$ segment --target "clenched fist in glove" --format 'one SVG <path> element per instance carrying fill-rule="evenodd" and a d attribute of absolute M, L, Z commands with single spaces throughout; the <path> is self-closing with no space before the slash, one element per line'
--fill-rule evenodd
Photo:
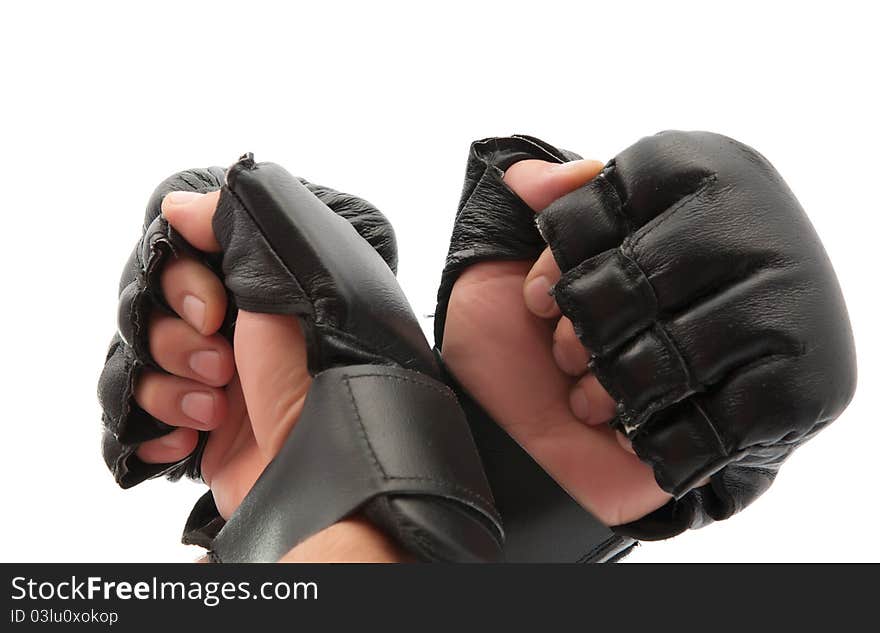
<path fill-rule="evenodd" d="M 855 354 L 847 313 L 833 269 L 805 213 L 778 173 L 762 155 L 730 138 L 703 132 L 667 132 L 643 139 L 603 166 L 528 137 L 489 139 L 474 143 L 438 298 L 435 340 L 467 409 L 507 533 L 506 557 L 521 560 L 609 560 L 625 551 L 633 539 L 659 539 L 732 516 L 767 490 L 790 452 L 839 416 L 851 399 L 856 383 Z"/>
<path fill-rule="evenodd" d="M 120 293 L 119 336 L 114 340 L 99 387 L 105 422 L 104 457 L 123 487 L 160 473 L 200 475 L 212 488 L 191 513 L 184 539 L 209 547 L 215 561 L 275 561 L 287 556 L 292 548 L 355 515 L 368 519 L 409 556 L 427 560 L 493 560 L 499 556 L 502 531 L 467 423 L 394 277 L 395 248 L 392 230 L 381 213 L 360 199 L 300 181 L 272 163 L 256 163 L 246 155 L 225 174 L 219 169 L 185 171 L 158 187 L 148 206 L 144 236 L 127 268 Z"/>

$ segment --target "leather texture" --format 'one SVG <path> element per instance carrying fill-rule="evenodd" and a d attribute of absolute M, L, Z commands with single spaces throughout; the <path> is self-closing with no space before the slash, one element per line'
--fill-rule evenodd
<path fill-rule="evenodd" d="M 167 259 L 182 253 L 195 258 L 220 273 L 221 259 L 195 250 L 172 229 L 161 215 L 161 202 L 171 191 L 190 191 L 205 193 L 221 189 L 227 171 L 219 166 L 186 170 L 168 177 L 154 190 L 147 203 L 142 235 L 124 268 L 119 285 L 118 331 L 112 339 L 98 386 L 98 395 L 103 411 L 103 433 L 102 450 L 105 461 L 119 484 L 126 489 L 150 478 L 165 475 L 174 480 L 184 475 L 198 479 L 200 458 L 207 434 L 201 433 L 197 450 L 183 461 L 172 464 L 147 464 L 138 459 L 135 452 L 141 443 L 169 433 L 173 428 L 150 416 L 133 399 L 133 386 L 144 367 L 162 372 L 149 353 L 147 326 L 151 312 L 155 310 L 171 312 L 161 292 L 158 275 Z M 300 179 L 302 183 L 327 206 L 351 223 L 359 234 L 370 243 L 392 269 L 396 271 L 397 259 L 396 243 L 392 227 L 377 209 L 362 199 Z M 229 313 L 222 331 L 230 337 L 236 309 L 234 301 L 230 301 Z"/>
<path fill-rule="evenodd" d="M 356 365 L 329 369 L 318 374 L 311 385 L 304 410 L 290 438 L 210 546 L 215 560 L 227 562 L 275 562 L 299 542 L 371 501 L 367 516 L 403 543 L 422 560 L 474 562 L 496 558 L 499 538 L 487 486 L 465 418 L 452 391 L 441 383 L 415 371 L 380 365 Z"/>
<path fill-rule="evenodd" d="M 453 386 L 464 408 L 481 456 L 505 530 L 504 560 L 511 562 L 604 562 L 617 560 L 629 552 L 634 544 L 633 539 L 615 533 L 582 507 L 514 440 L 505 432 L 450 374 L 446 380 Z M 466 268 L 481 261 L 535 259 L 547 245 L 535 227 L 535 214 L 503 181 L 504 170 L 519 160 L 535 158 L 559 163 L 579 158 L 576 154 L 555 148 L 532 137 L 518 137 L 485 139 L 472 144 L 466 171 L 465 183 L 453 230 L 447 262 L 442 275 L 435 318 L 435 340 L 437 356 L 442 358 L 442 344 L 449 298 L 455 281 Z"/>
<path fill-rule="evenodd" d="M 306 340 L 309 372 L 314 376 L 300 418 L 278 454 L 228 521 L 220 521 L 210 493 L 197 503 L 187 523 L 183 541 L 208 546 L 215 562 L 276 561 L 302 540 L 360 510 L 417 559 L 435 561 L 491 561 L 499 558 L 503 533 L 471 434 L 455 395 L 440 379 L 444 376 L 388 264 L 375 248 L 387 242 L 368 243 L 355 227 L 376 238 L 392 235 L 382 216 L 373 216 L 370 222 L 352 222 L 330 208 L 303 183 L 276 164 L 256 162 L 247 154 L 226 173 L 212 227 L 222 250 L 219 263 L 224 283 L 237 309 L 299 317 Z M 359 209 L 373 209 L 361 202 Z"/>
<path fill-rule="evenodd" d="M 790 453 L 840 415 L 851 399 L 857 382 L 854 343 L 845 304 L 830 261 L 801 206 L 773 166 L 756 151 L 732 139 L 712 133 L 668 131 L 639 141 L 609 162 L 597 178 L 555 202 L 536 217 L 539 229 L 564 274 L 552 292 L 592 357 L 591 368 L 619 406 L 613 425 L 627 434 L 640 458 L 652 466 L 659 485 L 675 497 L 665 507 L 634 523 L 615 527 L 616 532 L 640 539 L 662 539 L 734 515 L 766 491 Z M 482 141 L 483 146 L 521 145 L 523 138 Z M 542 146 L 529 157 L 561 153 Z M 449 283 L 445 278 L 440 290 L 448 299 Z"/>

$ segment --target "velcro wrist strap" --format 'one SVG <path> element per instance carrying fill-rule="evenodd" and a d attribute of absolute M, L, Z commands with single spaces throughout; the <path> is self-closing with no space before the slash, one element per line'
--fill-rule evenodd
<path fill-rule="evenodd" d="M 416 372 L 388 366 L 364 365 L 328 369 L 313 378 L 303 412 L 283 447 L 211 545 L 214 559 L 225 562 L 277 561 L 295 545 L 381 497 L 383 502 L 371 506 L 371 516 L 385 513 L 378 522 L 409 551 L 422 559 L 481 560 L 492 557 L 503 537 L 498 516 L 466 420 L 452 391 L 441 383 Z M 420 524 L 430 515 L 432 524 Z"/>

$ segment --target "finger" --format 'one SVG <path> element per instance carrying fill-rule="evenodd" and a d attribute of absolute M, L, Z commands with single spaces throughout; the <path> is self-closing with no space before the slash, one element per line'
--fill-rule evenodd
<path fill-rule="evenodd" d="M 591 160 L 582 160 L 559 164 L 536 160 L 525 160 L 514 164 L 505 172 L 504 180 L 508 187 L 527 203 L 534 211 L 539 212 L 558 198 L 576 189 L 592 179 L 603 169 L 603 163 Z M 549 290 L 554 286 L 561 276 L 560 270 L 549 248 L 543 252 L 526 277 L 523 292 L 527 307 L 537 316 L 551 318 L 559 315 L 559 309 Z"/>
<path fill-rule="evenodd" d="M 506 171 L 503 178 L 506 185 L 524 201 L 534 212 L 539 212 L 558 198 L 578 188 L 596 176 L 604 166 L 601 162 L 593 160 L 579 160 L 558 164 L 540 160 L 529 159 L 517 162 L 510 166 Z"/>
<path fill-rule="evenodd" d="M 215 333 L 223 323 L 227 306 L 227 295 L 221 280 L 210 269 L 189 257 L 181 257 L 168 262 L 163 268 L 160 280 L 162 292 L 168 305 L 190 325 L 203 335 L 209 335 Z"/>
<path fill-rule="evenodd" d="M 561 312 L 551 293 L 551 289 L 560 279 L 561 273 L 550 249 L 546 248 L 541 254 L 536 262 L 530 270 L 524 282 L 523 295 L 526 306 L 534 315 L 544 318 L 556 318 L 560 316 Z"/>
<path fill-rule="evenodd" d="M 587 372 L 590 355 L 578 338 L 574 330 L 572 322 L 566 317 L 562 317 L 558 323 L 553 335 L 553 356 L 558 367 L 565 373 L 572 376 L 579 376 Z"/>
<path fill-rule="evenodd" d="M 271 459 L 277 453 L 299 416 L 311 381 L 307 366 L 306 342 L 298 320 L 292 316 L 257 313 L 240 310 L 237 318 L 234 342 L 235 359 L 247 408 L 257 443 L 264 454 Z"/>
<path fill-rule="evenodd" d="M 569 401 L 572 412 L 578 419 L 587 424 L 593 426 L 605 424 L 612 420 L 616 414 L 616 403 L 602 386 L 594 374 L 590 373 L 579 380 L 571 391 Z"/>
<path fill-rule="evenodd" d="M 183 428 L 177 428 L 166 435 L 143 443 L 136 451 L 137 458 L 146 463 L 173 463 L 182 460 L 194 450 L 198 442 L 198 433 L 195 429 Z"/>
<path fill-rule="evenodd" d="M 223 391 L 188 379 L 147 370 L 140 377 L 135 386 L 134 395 L 137 404 L 155 418 L 171 426 L 205 430 L 216 428 L 225 419 L 226 409 L 226 398 Z"/>
<path fill-rule="evenodd" d="M 218 334 L 203 336 L 184 321 L 172 316 L 161 315 L 152 318 L 149 328 L 149 341 L 150 353 L 159 366 L 169 373 L 215 387 L 226 385 L 232 378 L 235 369 L 232 348 L 228 341 Z"/>
<path fill-rule="evenodd" d="M 218 252 L 220 249 L 213 232 L 212 222 L 220 192 L 216 191 L 204 194 L 193 192 L 178 191 L 167 194 L 162 202 L 162 213 L 172 227 L 176 230 L 194 247 L 205 252 Z"/>

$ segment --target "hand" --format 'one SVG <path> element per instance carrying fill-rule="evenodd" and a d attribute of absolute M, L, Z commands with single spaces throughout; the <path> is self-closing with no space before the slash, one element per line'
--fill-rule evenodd
<path fill-rule="evenodd" d="M 549 291 L 561 274 L 548 248 L 536 261 L 495 261 L 472 265 L 456 280 L 449 302 L 443 342 L 443 358 L 466 390 L 579 502 L 608 526 L 631 522 L 664 505 L 671 497 L 656 484 L 651 468 L 635 457 L 627 440 L 606 426 L 615 413 L 615 403 L 588 369 L 589 352 L 583 348 L 567 318 L 562 317 Z M 585 160 L 558 165 L 538 160 L 523 160 L 509 167 L 504 177 L 506 184 L 536 212 L 592 179 L 603 168 L 600 162 Z"/>
<path fill-rule="evenodd" d="M 190 258 L 182 256 L 168 263 L 161 274 L 161 289 L 175 315 L 154 314 L 149 329 L 150 351 L 156 361 L 168 374 L 144 372 L 135 386 L 135 400 L 148 413 L 177 429 L 163 437 L 141 444 L 136 455 L 146 463 L 171 463 L 181 460 L 194 450 L 200 430 L 211 431 L 201 461 L 202 477 L 211 489 L 222 517 L 229 518 L 277 451 L 299 416 L 311 380 L 306 367 L 306 345 L 297 318 L 239 310 L 232 345 L 218 333 L 227 309 L 227 294 L 222 282 L 210 269 Z M 196 249 L 210 253 L 219 251 L 211 223 L 220 193 L 173 192 L 164 198 L 161 209 L 168 222 Z"/>

